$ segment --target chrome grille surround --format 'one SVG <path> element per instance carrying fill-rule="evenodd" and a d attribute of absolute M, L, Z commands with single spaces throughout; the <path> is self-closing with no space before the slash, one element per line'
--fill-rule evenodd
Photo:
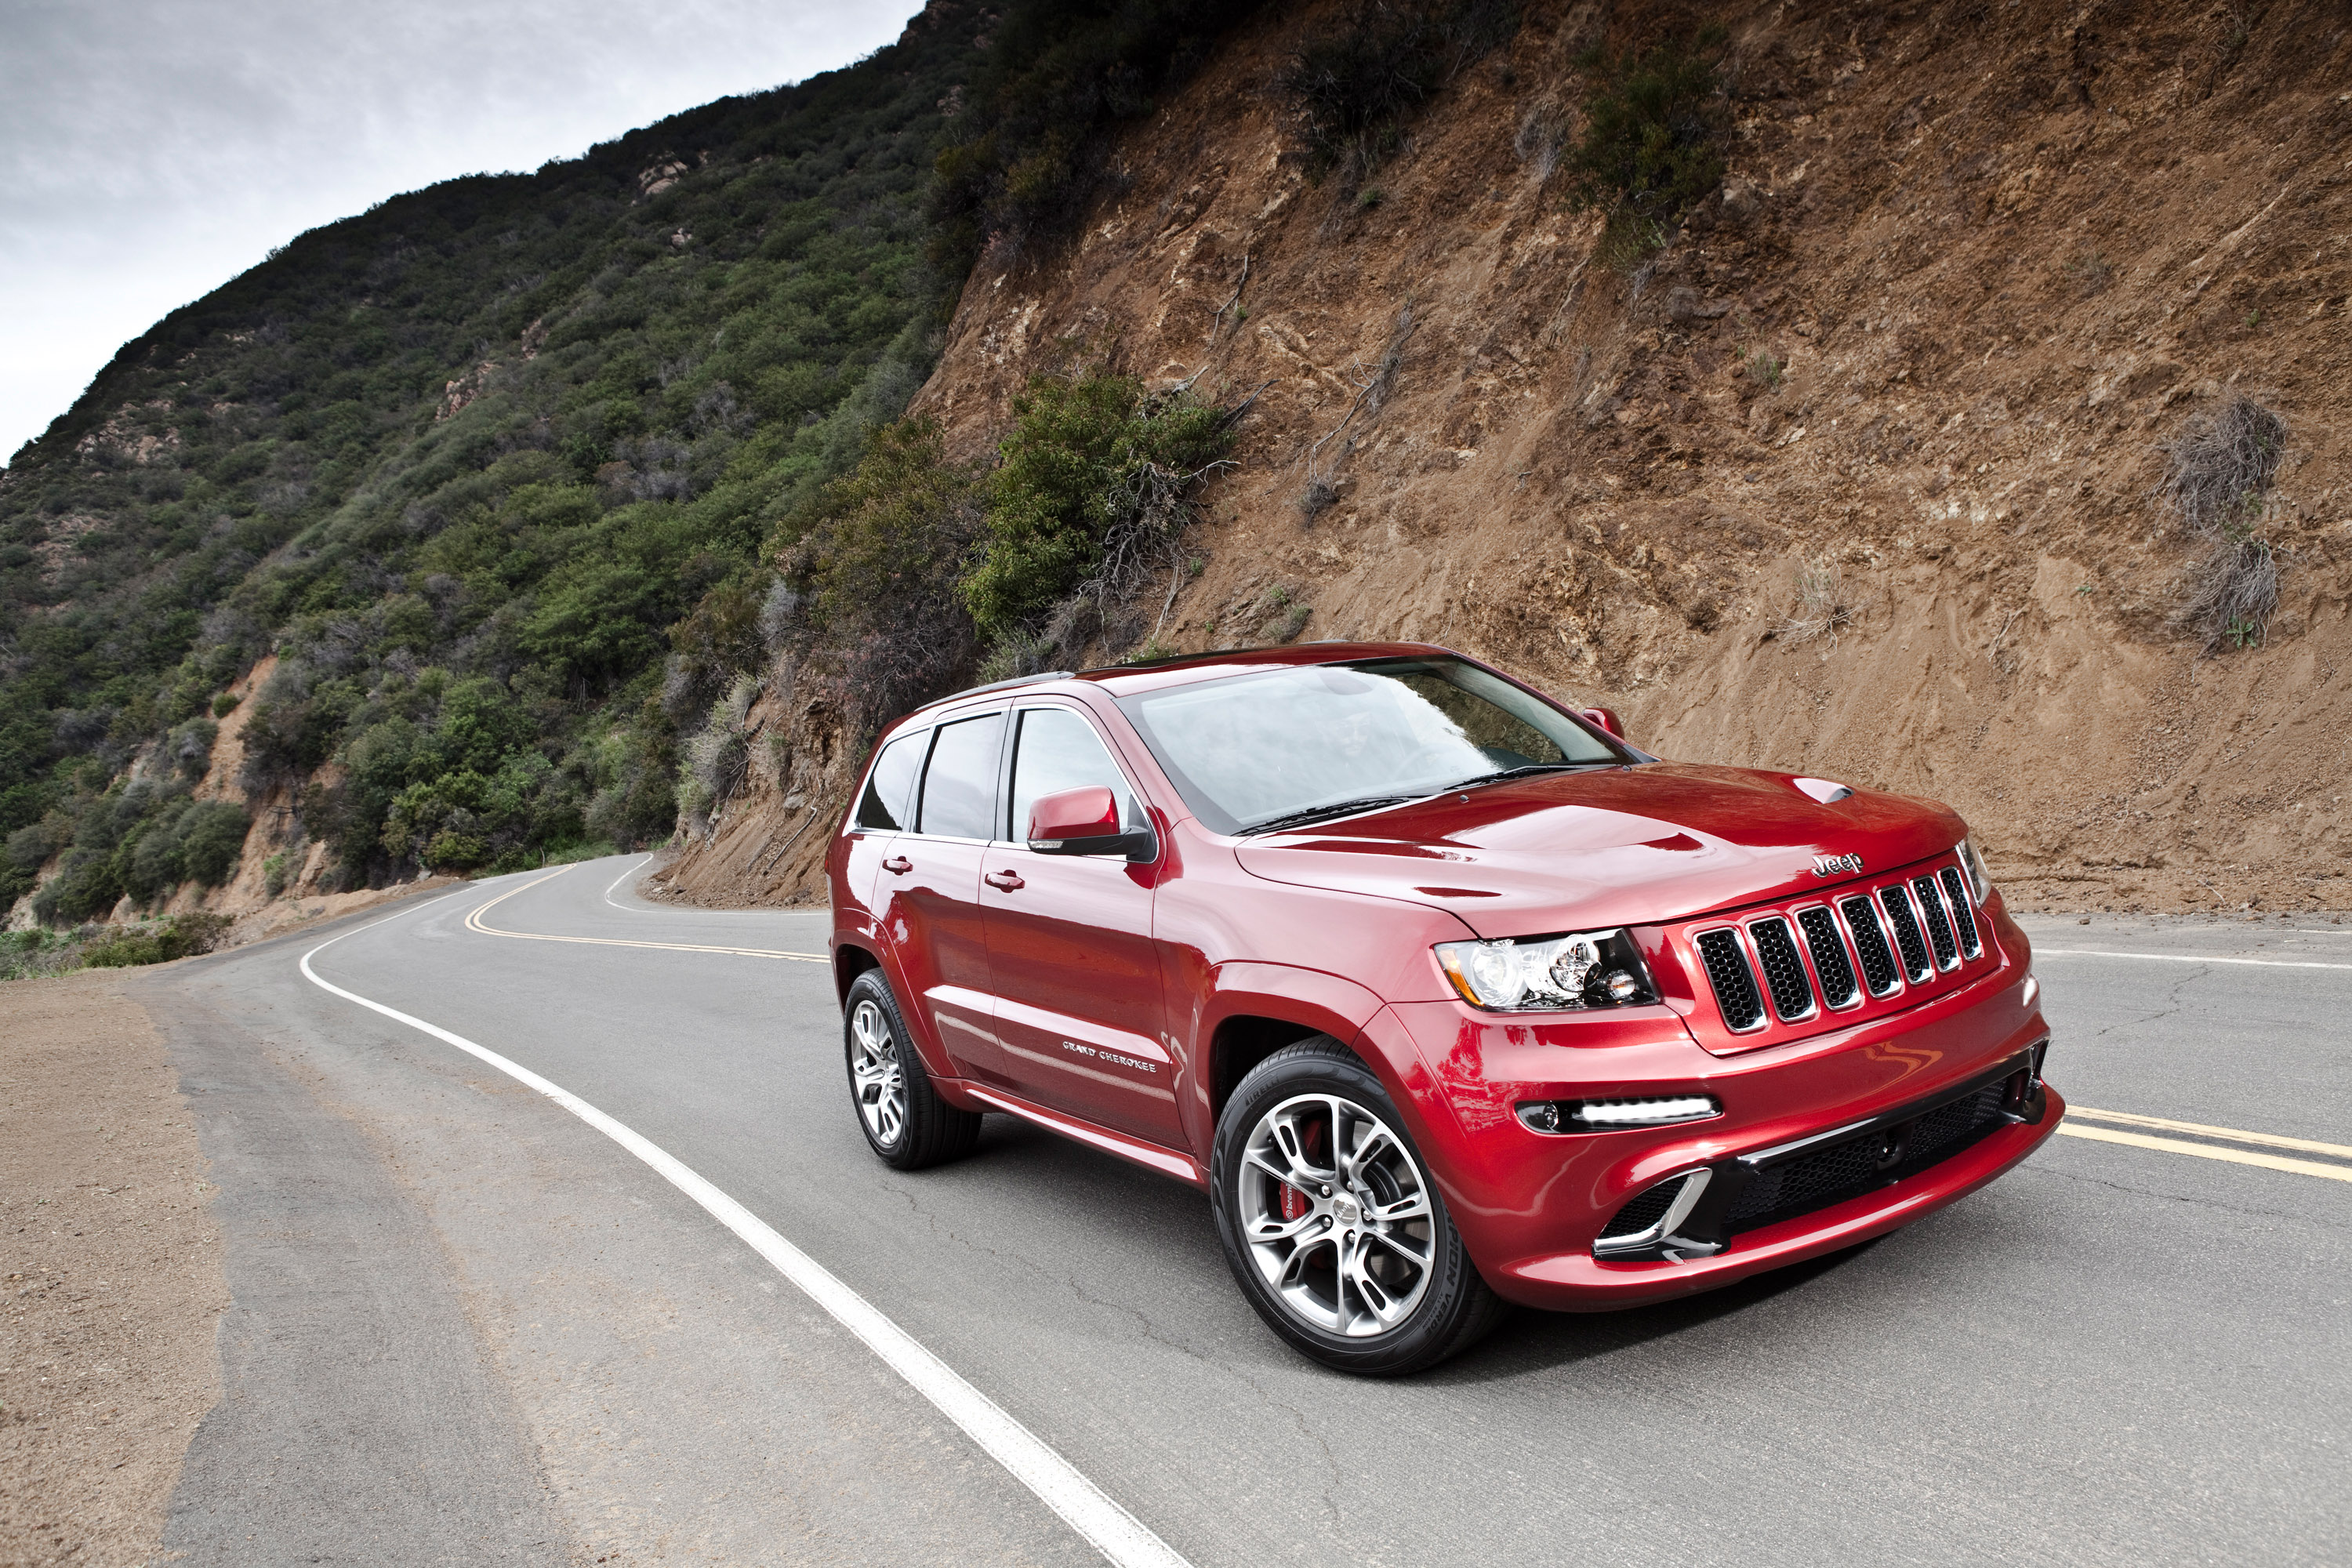
<path fill-rule="evenodd" d="M 1717 1008 L 1706 1024 L 1718 1051 L 1741 1050 L 1801 1037 L 1837 1013 L 1856 1021 L 1909 1006 L 1946 989 L 1943 980 L 1962 985 L 1980 976 L 1984 961 L 1997 962 L 1961 867 L 1947 857 L 1895 871 L 1887 879 L 1792 902 L 1721 915 L 1681 927 L 1677 942 L 1691 969 L 1704 969 Z"/>

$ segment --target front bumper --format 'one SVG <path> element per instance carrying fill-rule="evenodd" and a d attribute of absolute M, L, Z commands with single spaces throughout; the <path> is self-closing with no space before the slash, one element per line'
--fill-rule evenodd
<path fill-rule="evenodd" d="M 2001 919 L 2003 960 L 1982 975 L 1921 1005 L 1800 1040 L 1727 1057 L 1705 1050 L 1664 1007 L 1555 1024 L 1500 1019 L 1453 1003 L 1394 1004 L 1367 1027 L 1391 1036 L 1389 1055 L 1419 1058 L 1409 1115 L 1471 1256 L 1496 1292 L 1521 1304 L 1557 1310 L 1609 1310 L 1685 1294 L 1843 1247 L 1897 1227 L 1982 1185 L 2025 1157 L 2054 1131 L 2063 1102 L 2051 1092 L 2033 1121 L 2027 1106 L 2004 1101 L 1999 1126 L 1972 1131 L 1943 1158 L 1888 1161 L 1884 1185 L 1782 1217 L 1786 1205 L 1757 1204 L 1751 1173 L 1813 1138 L 1901 1122 L 2011 1073 L 2050 1037 L 2028 984 L 2024 938 Z M 1534 1100 L 1711 1094 L 1724 1108 L 1714 1119 L 1659 1128 L 1546 1134 L 1523 1124 L 1515 1108 Z M 1675 1176 L 1706 1167 L 1721 1175 L 1715 1205 L 1675 1215 L 1680 1241 L 1612 1257 L 1602 1232 L 1630 1200 Z M 1746 1211 L 1731 1211 L 1743 1188 L 1753 1188 Z"/>
<path fill-rule="evenodd" d="M 1724 1286 L 1752 1275 L 1834 1252 L 1901 1227 L 1979 1189 L 2022 1161 L 2054 1132 L 2065 1108 L 2062 1097 L 2045 1086 L 2046 1110 L 2040 1122 L 2013 1122 L 1916 1175 L 1889 1187 L 1775 1225 L 1734 1236 L 1722 1251 L 1701 1258 L 1626 1262 L 1603 1259 L 1586 1250 L 1519 1259 L 1488 1280 L 1500 1294 L 1523 1304 L 1565 1310 L 1609 1310 L 1656 1302 Z"/>

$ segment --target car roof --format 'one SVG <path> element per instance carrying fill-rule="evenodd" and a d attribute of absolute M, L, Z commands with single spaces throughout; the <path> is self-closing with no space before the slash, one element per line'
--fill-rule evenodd
<path fill-rule="evenodd" d="M 1091 687 L 1115 697 L 1237 673 L 1255 668 L 1311 665 L 1392 657 L 1454 655 L 1451 649 L 1425 643 L 1332 641 L 1223 649 L 1136 661 L 1077 671 L 1047 671 L 976 686 L 937 699 L 914 710 L 892 725 L 893 730 L 966 700 L 1018 690 L 1035 696 L 1057 689 L 1066 691 Z"/>

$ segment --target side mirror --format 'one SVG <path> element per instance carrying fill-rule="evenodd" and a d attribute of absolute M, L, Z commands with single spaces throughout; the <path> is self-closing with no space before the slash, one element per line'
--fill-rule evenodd
<path fill-rule="evenodd" d="M 1621 740 L 1624 740 L 1624 731 L 1620 721 L 1613 711 L 1605 708 L 1591 708 L 1580 710 L 1582 716 L 1613 737 Z"/>
<path fill-rule="evenodd" d="M 1150 860 L 1157 847 L 1150 831 L 1122 832 L 1118 802 L 1112 789 L 1096 784 L 1040 796 L 1033 805 L 1025 832 L 1030 850 L 1041 854 L 1096 856 L 1120 855 L 1131 860 Z"/>

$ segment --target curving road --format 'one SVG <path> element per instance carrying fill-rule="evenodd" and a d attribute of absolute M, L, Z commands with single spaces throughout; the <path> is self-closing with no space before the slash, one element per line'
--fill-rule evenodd
<path fill-rule="evenodd" d="M 214 1172 L 235 1304 L 221 1330 L 227 1394 L 202 1426 L 172 1510 L 165 1545 L 194 1563 L 1421 1563 L 1485 1562 L 2343 1563 L 2352 1543 L 2352 927 L 2105 920 L 2032 922 L 2055 1037 L 2051 1074 L 2085 1112 L 2022 1169 L 1947 1212 L 1858 1251 L 1689 1302 L 1601 1318 L 1521 1314 L 1470 1355 L 1401 1384 L 1347 1380 L 1293 1357 L 1257 1323 L 1227 1277 L 1201 1194 L 1001 1117 L 971 1161 L 908 1177 L 873 1161 L 851 1120 L 828 969 L 822 913 L 687 911 L 637 901 L 633 858 L 523 875 L 154 974 L 142 997 L 168 1032 Z"/>

